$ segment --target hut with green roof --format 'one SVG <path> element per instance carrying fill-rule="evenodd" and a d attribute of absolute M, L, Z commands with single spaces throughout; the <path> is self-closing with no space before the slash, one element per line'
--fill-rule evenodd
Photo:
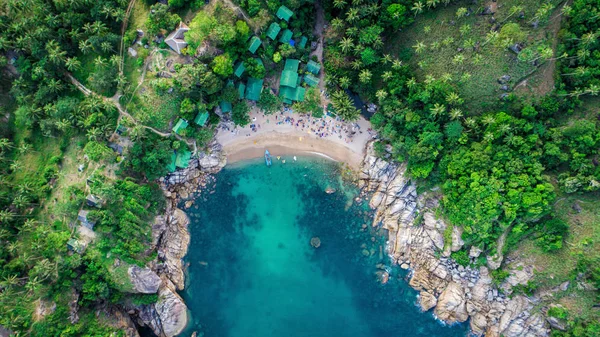
<path fill-rule="evenodd" d="M 276 40 L 278 35 L 281 30 L 281 26 L 278 23 L 274 22 L 272 23 L 271 23 L 266 33 L 266 36 L 272 40 L 274 41 Z"/>
<path fill-rule="evenodd" d="M 183 150 L 181 151 L 177 151 L 176 159 L 175 163 L 176 167 L 181 168 L 187 168 L 189 164 L 189 161 L 191 157 L 191 152 L 187 150 Z"/>
<path fill-rule="evenodd" d="M 246 89 L 246 85 L 244 83 L 240 82 L 237 86 L 238 95 L 239 99 L 243 99 L 245 94 Z"/>
<path fill-rule="evenodd" d="M 293 36 L 293 32 L 291 30 L 287 29 L 283 31 L 279 39 L 279 42 L 282 43 L 289 43 Z"/>
<path fill-rule="evenodd" d="M 263 86 L 263 79 L 249 78 L 247 84 L 245 98 L 249 100 L 255 101 L 259 101 Z"/>
<path fill-rule="evenodd" d="M 261 45 L 261 41 L 257 36 L 253 36 L 250 40 L 249 46 L 248 49 L 252 54 L 255 54 L 257 50 L 260 46 Z"/>
<path fill-rule="evenodd" d="M 283 5 L 281 6 L 280 6 L 276 13 L 276 16 L 280 19 L 285 20 L 287 23 L 291 17 L 294 13 L 287 7 Z"/>
<path fill-rule="evenodd" d="M 181 131 L 187 128 L 188 124 L 189 123 L 185 120 L 181 118 L 180 118 L 172 129 L 173 132 L 179 135 Z"/>
<path fill-rule="evenodd" d="M 205 110 L 203 111 L 198 112 L 194 120 L 194 123 L 201 127 L 205 126 L 208 120 L 209 116 L 209 115 L 208 111 Z"/>
<path fill-rule="evenodd" d="M 232 111 L 232 103 L 230 102 L 225 101 L 221 101 L 219 104 L 219 108 L 220 107 L 222 113 L 228 113 Z"/>
<path fill-rule="evenodd" d="M 234 68 L 234 75 L 239 78 L 242 76 L 245 70 L 246 69 L 243 61 L 241 61 L 237 63 Z"/>
<path fill-rule="evenodd" d="M 307 37 L 303 36 L 302 35 L 298 43 L 298 47 L 301 48 L 305 48 L 306 46 L 307 41 L 308 41 Z"/>
<path fill-rule="evenodd" d="M 319 83 L 320 79 L 311 74 L 306 74 L 304 77 L 304 82 L 308 84 L 308 85 L 312 87 L 316 87 Z"/>
<path fill-rule="evenodd" d="M 167 165 L 167 170 L 171 173 L 175 172 L 176 168 L 176 160 L 177 156 L 175 152 L 172 152 L 171 159 L 169 163 Z"/>
<path fill-rule="evenodd" d="M 318 75 L 320 71 L 321 65 L 318 63 L 314 61 L 310 60 L 307 64 L 307 70 L 315 75 Z"/>

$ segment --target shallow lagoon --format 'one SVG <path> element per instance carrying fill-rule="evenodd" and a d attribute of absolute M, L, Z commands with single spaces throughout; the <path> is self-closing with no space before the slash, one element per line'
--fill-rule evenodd
<path fill-rule="evenodd" d="M 384 251 L 385 233 L 371 228 L 370 212 L 365 203 L 358 205 L 352 202 L 357 192 L 352 186 L 342 182 L 340 165 L 319 158 L 287 158 L 285 164 L 274 158 L 273 167 L 266 167 L 262 159 L 229 165 L 216 176 L 216 180 L 196 198 L 195 204 L 189 209 L 191 241 L 186 260 L 189 264 L 186 289 L 182 294 L 190 310 L 191 318 L 188 328 L 181 336 L 188 336 L 195 330 L 207 337 L 321 337 L 346 336 L 350 337 L 401 336 L 466 336 L 466 325 L 443 326 L 429 313 L 421 313 L 415 303 L 417 293 L 407 285 L 405 272 L 396 267 L 389 269 L 389 261 Z M 384 265 L 391 275 L 387 284 L 381 284 L 380 277 Z M 310 244 L 310 238 L 320 237 L 321 246 L 315 249 Z M 335 189 L 335 193 L 325 193 L 328 188 Z"/>

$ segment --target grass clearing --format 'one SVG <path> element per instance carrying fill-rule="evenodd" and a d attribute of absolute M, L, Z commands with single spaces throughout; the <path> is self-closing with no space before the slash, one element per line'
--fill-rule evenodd
<path fill-rule="evenodd" d="M 450 78 L 459 85 L 462 96 L 471 111 L 491 110 L 499 101 L 499 96 L 504 92 L 497 81 L 503 75 L 512 76 L 508 86 L 512 89 L 525 78 L 536 72 L 537 68 L 529 63 L 519 62 L 515 53 L 506 48 L 498 46 L 486 36 L 493 28 L 507 19 L 505 23 L 518 22 L 522 31 L 527 35 L 525 42 L 526 46 L 549 45 L 554 46 L 555 34 L 545 34 L 549 29 L 554 28 L 553 21 L 561 21 L 558 18 L 534 30 L 528 23 L 543 0 L 509 0 L 500 4 L 491 1 L 478 6 L 472 6 L 470 2 L 464 2 L 433 10 L 420 14 L 414 24 L 389 39 L 386 52 L 403 60 L 415 68 L 419 79 L 423 80 L 429 75 L 435 78 Z M 510 9 L 517 4 L 523 6 L 524 19 L 518 19 L 518 14 L 509 17 Z M 456 14 L 460 7 L 471 9 L 471 14 L 459 19 Z M 495 15 L 480 15 L 474 14 L 491 5 Z M 529 86 L 543 85 L 546 81 L 532 82 Z M 418 54 L 415 48 L 421 42 L 424 46 Z M 526 96 L 528 92 L 519 91 L 519 95 Z M 557 10 L 550 16 L 555 18 Z M 492 16 L 496 21 L 492 22 Z M 464 77 L 468 73 L 470 77 Z"/>

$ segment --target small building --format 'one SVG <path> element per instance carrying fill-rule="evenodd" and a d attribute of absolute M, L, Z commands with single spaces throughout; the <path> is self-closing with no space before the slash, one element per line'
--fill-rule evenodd
<path fill-rule="evenodd" d="M 315 75 L 318 75 L 320 71 L 321 65 L 318 63 L 314 61 L 310 60 L 307 64 L 307 71 L 308 71 Z"/>
<path fill-rule="evenodd" d="M 121 155 L 123 154 L 123 146 L 120 145 L 116 143 L 112 142 L 110 142 L 109 144 L 108 142 L 108 147 L 118 154 Z"/>
<path fill-rule="evenodd" d="M 246 69 L 243 61 L 241 61 L 235 65 L 234 70 L 234 75 L 239 78 L 242 76 L 245 70 Z"/>
<path fill-rule="evenodd" d="M 95 226 L 96 222 L 89 219 L 88 220 L 89 211 L 87 210 L 80 210 L 78 214 L 78 220 L 80 221 L 81 225 L 91 229 Z"/>
<path fill-rule="evenodd" d="M 281 26 L 278 23 L 274 22 L 272 23 L 271 23 L 266 33 L 266 36 L 272 40 L 275 41 L 278 35 L 281 30 Z"/>
<path fill-rule="evenodd" d="M 72 251 L 78 254 L 82 254 L 85 250 L 86 249 L 86 245 L 82 242 L 74 238 L 72 238 L 68 240 L 67 245 L 68 250 Z"/>
<path fill-rule="evenodd" d="M 304 82 L 308 85 L 312 87 L 316 87 L 319 83 L 320 79 L 311 74 L 306 74 L 304 77 Z"/>
<path fill-rule="evenodd" d="M 166 44 L 179 54 L 181 54 L 182 50 L 187 47 L 187 43 L 184 39 L 184 33 L 189 31 L 189 27 L 182 22 L 181 21 L 176 30 L 170 33 L 164 41 Z"/>
<path fill-rule="evenodd" d="M 298 43 L 298 47 L 301 48 L 305 48 L 308 40 L 307 37 L 303 36 L 302 35 Z"/>
<path fill-rule="evenodd" d="M 176 171 L 176 160 L 177 156 L 174 150 L 172 153 L 170 162 L 167 164 L 167 168 L 168 172 L 172 173 Z"/>
<path fill-rule="evenodd" d="M 177 154 L 175 163 L 176 167 L 181 168 L 186 168 L 189 166 L 189 162 L 191 158 L 191 152 L 187 150 L 182 150 L 184 151 L 177 151 Z"/>
<path fill-rule="evenodd" d="M 295 101 L 300 102 L 304 101 L 306 89 L 302 87 L 294 87 L 296 88 L 289 87 L 285 86 L 287 87 L 280 87 L 280 91 L 279 95 L 281 99 L 282 97 L 283 102 L 287 104 L 291 104 Z"/>
<path fill-rule="evenodd" d="M 290 70 L 283 70 L 280 79 L 280 86 L 286 86 L 291 87 L 293 88 L 297 86 L 298 78 L 298 73 Z"/>
<path fill-rule="evenodd" d="M 209 118 L 209 112 L 205 110 L 203 111 L 198 112 L 194 120 L 194 123 L 201 127 L 205 126 Z"/>
<path fill-rule="evenodd" d="M 101 208 L 103 204 L 103 200 L 91 194 L 89 194 L 86 198 L 86 204 L 91 207 Z"/>
<path fill-rule="evenodd" d="M 246 86 L 244 83 L 240 82 L 237 86 L 238 96 L 240 100 L 245 98 Z"/>
<path fill-rule="evenodd" d="M 180 118 L 172 129 L 173 132 L 179 135 L 181 131 L 187 128 L 188 124 L 188 122 L 184 119 Z"/>
<path fill-rule="evenodd" d="M 230 113 L 232 110 L 232 103 L 230 102 L 225 101 L 221 101 L 219 104 L 219 106 L 221 110 L 222 113 Z"/>
<path fill-rule="evenodd" d="M 260 46 L 261 45 L 261 41 L 257 36 L 253 36 L 250 40 L 249 46 L 248 49 L 252 54 L 255 54 L 257 50 Z"/>
<path fill-rule="evenodd" d="M 284 20 L 287 22 L 289 22 L 289 20 L 294 13 L 290 9 L 283 5 L 281 6 L 280 6 L 276 13 L 276 16 L 280 19 Z"/>
<path fill-rule="evenodd" d="M 283 31 L 279 39 L 279 42 L 282 43 L 289 43 L 293 36 L 293 32 L 291 30 L 287 29 Z"/>
<path fill-rule="evenodd" d="M 245 98 L 249 100 L 255 101 L 259 101 L 260 97 L 263 87 L 263 79 L 249 78 L 247 84 Z"/>
<path fill-rule="evenodd" d="M 124 125 L 120 124 L 119 124 L 116 130 L 116 133 L 119 135 L 121 135 L 128 130 Z"/>

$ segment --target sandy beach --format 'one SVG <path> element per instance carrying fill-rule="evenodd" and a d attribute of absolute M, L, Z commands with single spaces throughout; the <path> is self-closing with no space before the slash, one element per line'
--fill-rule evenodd
<path fill-rule="evenodd" d="M 262 157 L 266 148 L 274 156 L 320 156 L 345 163 L 356 170 L 363 158 L 366 144 L 374 135 L 370 128 L 370 123 L 362 117 L 354 123 L 346 123 L 327 116 L 323 118 L 315 118 L 297 113 L 289 109 L 270 115 L 265 115 L 254 107 L 250 113 L 251 123 L 245 127 L 236 127 L 230 122 L 220 124 L 216 138 L 223 147 L 229 163 L 247 159 Z"/>

